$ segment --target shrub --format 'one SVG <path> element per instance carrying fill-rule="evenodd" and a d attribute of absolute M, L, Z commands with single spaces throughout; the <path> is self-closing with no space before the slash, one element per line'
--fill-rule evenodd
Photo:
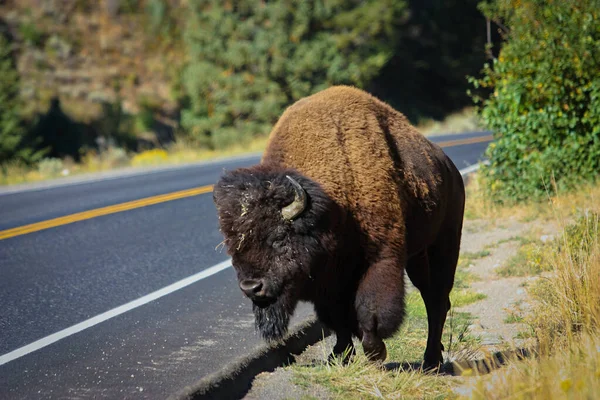
<path fill-rule="evenodd" d="M 474 95 L 475 101 L 481 103 L 480 114 L 483 121 L 494 133 L 496 141 L 489 146 L 487 153 L 491 164 L 482 170 L 487 176 L 491 195 L 499 202 L 515 202 L 531 199 L 539 199 L 546 195 L 548 182 L 554 178 L 558 190 L 565 190 L 584 180 L 594 180 L 600 170 L 600 11 L 600 2 L 596 0 L 551 1 L 547 0 L 497 0 L 493 3 L 482 3 L 481 9 L 494 20 L 502 19 L 509 29 L 498 58 L 491 65 L 484 65 L 482 78 L 470 79 L 474 87 L 493 91 L 488 98 L 483 99 Z"/>
<path fill-rule="evenodd" d="M 64 167 L 62 160 L 57 158 L 43 158 L 38 164 L 38 170 L 40 174 L 47 177 L 52 177 L 57 176 L 63 171 Z"/>

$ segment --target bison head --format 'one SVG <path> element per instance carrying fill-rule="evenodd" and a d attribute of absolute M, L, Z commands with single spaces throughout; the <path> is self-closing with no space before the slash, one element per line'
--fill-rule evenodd
<path fill-rule="evenodd" d="M 312 283 L 326 259 L 326 250 L 331 239 L 331 227 L 336 213 L 334 204 L 315 182 L 293 171 L 276 170 L 260 165 L 246 169 L 239 169 L 225 173 L 215 186 L 213 197 L 218 211 L 219 222 L 225 245 L 232 258 L 232 263 L 237 274 L 239 286 L 246 296 L 252 300 L 257 329 L 266 340 L 280 339 L 287 331 L 289 320 L 299 300 L 306 297 L 312 289 Z"/>

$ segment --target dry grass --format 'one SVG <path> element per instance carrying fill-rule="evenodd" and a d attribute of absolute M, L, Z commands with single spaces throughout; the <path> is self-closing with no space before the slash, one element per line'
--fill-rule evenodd
<path fill-rule="evenodd" d="M 264 151 L 267 141 L 267 137 L 260 137 L 243 146 L 235 146 L 225 150 L 216 150 L 200 149 L 182 141 L 176 142 L 166 149 L 154 149 L 135 154 L 128 154 L 121 148 L 112 148 L 101 154 L 94 151 L 90 151 L 84 154 L 80 163 L 75 163 L 71 160 L 46 159 L 34 167 L 26 166 L 15 163 L 7 165 L 5 174 L 0 174 L 0 184 L 5 185 L 39 181 L 86 173 L 91 173 L 129 167 L 143 167 L 163 165 L 175 165 L 207 160 L 223 157 L 227 157 Z"/>
<path fill-rule="evenodd" d="M 459 112 L 451 114 L 446 117 L 442 121 L 438 121 L 431 119 L 422 120 L 417 125 L 417 129 L 425 135 L 436 135 L 458 133 L 476 131 L 484 129 L 476 114 L 474 107 L 468 107 Z"/>
<path fill-rule="evenodd" d="M 552 270 L 552 266 L 547 257 L 552 251 L 553 242 L 544 243 L 533 241 L 526 243 L 522 243 L 516 254 L 507 261 L 506 264 L 496 269 L 496 273 L 501 277 L 518 276 L 524 276 L 537 275 L 543 272 Z"/>
<path fill-rule="evenodd" d="M 296 367 L 294 373 L 294 380 L 296 384 L 306 387 L 317 384 L 327 387 L 333 398 L 338 399 L 417 398 L 453 398 L 458 397 L 451 391 L 453 380 L 433 374 L 426 374 L 416 370 L 401 370 L 385 371 L 367 361 L 366 357 L 359 355 L 349 365 L 343 366 L 337 363 L 316 367 Z"/>
<path fill-rule="evenodd" d="M 529 320 L 544 352 L 550 352 L 555 346 L 566 345 L 578 340 L 579 335 L 583 332 L 600 334 L 600 243 L 599 214 L 589 213 L 578 219 L 576 223 L 565 228 L 564 233 L 560 239 L 560 248 L 549 255 L 553 268 L 552 273 L 548 278 L 539 280 L 532 288 L 531 293 L 537 303 Z"/>

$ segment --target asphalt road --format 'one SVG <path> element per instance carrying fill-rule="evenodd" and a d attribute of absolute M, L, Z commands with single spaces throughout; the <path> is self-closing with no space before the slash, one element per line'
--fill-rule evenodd
<path fill-rule="evenodd" d="M 233 270 L 228 268 L 155 300 L 73 334 L 64 334 L 62 339 L 22 356 L 16 350 L 40 340 L 51 342 L 49 336 L 133 301 L 206 269 L 227 259 L 226 253 L 214 250 L 221 241 L 211 193 L 207 193 L 98 217 L 0 240 L 0 398 L 163 398 L 245 354 L 261 342 L 254 331 L 250 304 L 242 296 L 236 284 Z M 0 195 L 0 231 L 157 195 L 213 184 L 223 170 L 255 164 L 260 157 L 253 156 L 162 170 L 143 171 L 88 180 L 74 179 L 23 187 L 20 191 Z M 444 149 L 460 170 L 479 161 L 488 142 L 466 144 L 470 139 L 488 135 L 480 132 L 432 138 L 449 146 Z M 299 321 L 310 312 L 310 306 L 300 309 Z"/>

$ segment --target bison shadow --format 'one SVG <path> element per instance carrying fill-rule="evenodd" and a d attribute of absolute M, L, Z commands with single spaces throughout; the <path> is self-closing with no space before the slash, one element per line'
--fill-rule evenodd
<path fill-rule="evenodd" d="M 510 361 L 517 361 L 532 357 L 536 354 L 534 349 L 526 348 L 518 348 L 516 349 L 496 352 L 487 357 L 475 359 L 459 359 L 445 362 L 437 372 L 439 375 L 452 376 L 461 376 L 467 370 L 471 370 L 471 375 L 485 375 L 504 366 Z M 388 372 L 393 372 L 397 371 L 404 372 L 420 372 L 425 373 L 423 370 L 423 362 L 410 362 L 406 361 L 402 362 L 395 362 L 391 361 L 382 365 L 382 369 Z M 329 365 L 328 360 L 315 358 L 300 365 L 310 367 L 320 367 Z M 289 363 L 290 365 L 296 363 L 293 357 Z"/>
<path fill-rule="evenodd" d="M 476 359 L 459 359 L 452 361 L 445 362 L 439 369 L 438 374 L 452 376 L 461 376 L 465 370 L 471 370 L 473 375 L 484 375 L 502 367 L 510 361 L 522 360 L 531 357 L 535 355 L 535 351 L 527 348 L 512 349 L 514 350 L 500 351 L 496 352 L 487 357 Z M 390 362 L 383 365 L 383 368 L 387 371 L 422 371 L 422 362 Z"/>

